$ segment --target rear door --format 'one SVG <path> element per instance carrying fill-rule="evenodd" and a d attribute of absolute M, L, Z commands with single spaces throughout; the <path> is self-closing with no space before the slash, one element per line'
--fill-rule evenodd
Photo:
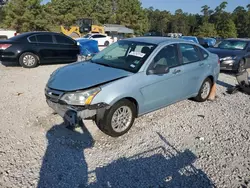
<path fill-rule="evenodd" d="M 57 47 L 53 40 L 53 38 L 52 34 L 38 34 L 37 33 L 36 38 L 39 49 L 39 53 L 40 59 L 44 62 L 55 62 L 57 60 L 58 56 L 57 51 Z"/>
<path fill-rule="evenodd" d="M 59 35 L 54 35 L 55 43 L 56 41 L 57 53 L 57 57 L 62 61 L 73 61 L 77 59 L 77 55 L 79 54 L 79 48 L 76 41 L 68 37 L 61 35 L 57 34 Z"/>
<path fill-rule="evenodd" d="M 185 96 L 189 97 L 193 96 L 197 94 L 201 86 L 201 85 L 205 78 L 209 69 L 208 69 L 210 65 L 208 61 L 207 60 L 208 54 L 203 57 L 202 56 L 200 52 L 200 48 L 195 45 L 183 43 L 179 44 L 179 49 L 181 56 L 183 67 L 182 65 L 183 83 L 183 91 L 182 91 Z"/>

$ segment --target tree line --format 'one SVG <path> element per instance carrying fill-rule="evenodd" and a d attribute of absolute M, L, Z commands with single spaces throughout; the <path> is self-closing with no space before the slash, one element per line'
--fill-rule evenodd
<path fill-rule="evenodd" d="M 135 30 L 135 35 L 142 35 L 149 31 L 159 32 L 163 35 L 170 33 L 183 33 L 183 35 L 194 35 L 204 37 L 221 37 L 225 38 L 232 37 L 250 37 L 250 4 L 246 7 L 238 6 L 232 13 L 226 12 L 227 2 L 223 2 L 213 10 L 207 5 L 201 6 L 201 14 L 191 14 L 184 12 L 180 9 L 176 10 L 174 14 L 172 14 L 166 10 L 161 11 L 152 7 L 144 9 L 139 0 L 56 0 L 52 0 L 46 4 L 41 4 L 41 0 L 0 0 L 0 28 L 16 29 L 19 32 L 46 30 L 47 31 L 59 31 L 59 25 L 69 26 L 74 25 L 78 19 L 85 18 L 92 18 L 95 24 L 99 25 L 106 24 L 119 24 L 124 25 Z"/>

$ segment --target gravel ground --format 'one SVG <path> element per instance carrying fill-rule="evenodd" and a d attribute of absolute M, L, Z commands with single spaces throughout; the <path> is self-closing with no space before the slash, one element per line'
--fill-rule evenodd
<path fill-rule="evenodd" d="M 218 99 L 214 102 L 197 103 L 190 100 L 183 101 L 166 108 L 139 118 L 129 133 L 119 138 L 110 138 L 99 131 L 93 123 L 89 121 L 85 122 L 86 129 L 73 131 L 67 130 L 62 123 L 62 119 L 58 115 L 54 115 L 45 102 L 44 87 L 51 72 L 62 65 L 48 65 L 29 70 L 18 67 L 5 67 L 0 65 L 0 110 L 1 114 L 0 123 L 0 187 L 23 187 L 55 188 L 86 187 L 143 187 L 195 187 L 199 188 L 206 187 L 250 187 L 250 109 L 249 96 L 242 93 L 230 95 L 225 92 L 227 85 L 235 85 L 234 77 L 221 73 L 217 90 Z"/>

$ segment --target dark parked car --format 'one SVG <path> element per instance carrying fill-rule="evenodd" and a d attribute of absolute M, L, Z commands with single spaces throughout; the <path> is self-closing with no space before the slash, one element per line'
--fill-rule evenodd
<path fill-rule="evenodd" d="M 250 39 L 227 39 L 221 41 L 212 48 L 208 48 L 209 51 L 218 55 L 220 59 L 220 65 L 221 70 L 230 70 L 238 72 L 240 72 L 245 68 L 250 68 Z"/>
<path fill-rule="evenodd" d="M 77 61 L 77 56 L 79 53 L 79 47 L 76 41 L 62 34 L 50 32 L 27 32 L 29 33 L 24 33 L 6 40 L 0 41 L 0 61 L 7 62 L 17 62 L 22 66 L 26 68 L 32 68 L 38 66 L 41 62 L 41 64 L 61 62 L 73 62 Z"/>

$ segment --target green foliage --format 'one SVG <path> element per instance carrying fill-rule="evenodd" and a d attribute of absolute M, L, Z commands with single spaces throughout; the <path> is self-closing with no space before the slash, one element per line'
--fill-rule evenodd
<path fill-rule="evenodd" d="M 20 32 L 23 32 L 33 30 L 47 30 L 47 25 L 48 21 L 49 20 L 45 19 L 46 14 L 45 14 L 43 6 L 41 6 L 41 0 L 10 0 L 3 8 L 3 10 L 4 18 L 2 23 L 3 27 L 8 28 L 14 29 Z"/>
<path fill-rule="evenodd" d="M 213 36 L 230 37 L 250 37 L 250 4 L 246 7 L 237 7 L 232 14 L 225 11 L 228 2 L 223 2 L 212 11 L 208 5 L 201 6 L 202 15 L 198 14 L 197 15 L 185 13 L 180 9 L 176 10 L 174 14 L 172 14 L 168 11 L 164 10 L 162 11 L 151 7 L 147 9 L 143 9 L 140 0 L 52 0 L 48 3 L 44 5 L 41 5 L 41 0 L 10 0 L 4 7 L 0 7 L 0 27 L 17 30 L 19 32 L 38 30 L 60 31 L 60 25 L 69 26 L 76 25 L 76 20 L 83 18 L 91 18 L 95 24 L 102 25 L 106 23 L 113 24 L 119 24 L 124 25 L 135 30 L 135 35 L 141 35 L 149 31 L 153 31 L 161 33 L 164 35 L 171 32 L 178 33 L 183 33 L 183 35 Z"/>
<path fill-rule="evenodd" d="M 214 24 L 205 22 L 204 24 L 203 22 L 202 26 L 201 24 L 197 30 L 196 35 L 200 37 L 213 37 L 217 36 L 217 32 L 215 28 L 215 25 Z"/>
<path fill-rule="evenodd" d="M 233 12 L 232 16 L 233 16 L 234 23 L 235 23 L 238 35 L 238 37 L 243 37 L 248 36 L 248 33 L 249 27 L 246 27 L 249 25 L 250 21 L 247 11 L 244 7 L 240 6 L 238 6 Z"/>
<path fill-rule="evenodd" d="M 234 38 L 237 37 L 237 31 L 234 23 L 233 20 L 229 19 L 225 19 L 227 20 L 220 20 L 220 22 L 218 24 L 218 30 L 217 28 L 218 35 L 224 38 L 232 38 L 230 37 Z"/>

